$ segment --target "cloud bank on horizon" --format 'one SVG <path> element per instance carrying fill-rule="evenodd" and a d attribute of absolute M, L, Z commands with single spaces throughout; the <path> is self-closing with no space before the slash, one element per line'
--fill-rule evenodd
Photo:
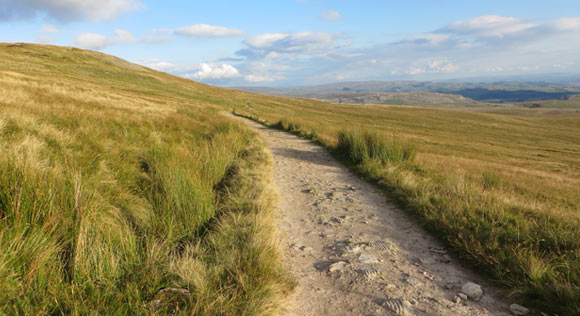
<path fill-rule="evenodd" d="M 347 1 L 292 1 L 284 5 L 249 0 L 245 5 L 220 0 L 207 4 L 181 4 L 160 6 L 155 1 L 121 0 L 0 0 L 0 40 L 59 44 L 104 51 L 158 70 L 209 83 L 221 85 L 286 85 L 315 84 L 347 80 L 436 79 L 566 72 L 578 74 L 580 67 L 580 17 L 568 16 L 567 6 L 566 1 L 553 0 L 552 11 L 540 18 L 522 18 L 506 14 L 487 14 L 503 5 L 500 1 L 487 1 L 488 11 L 477 6 L 448 14 L 460 18 L 441 19 L 435 11 L 423 21 L 399 19 L 402 13 L 416 14 L 416 5 L 440 7 L 427 0 L 411 0 L 407 7 L 401 4 L 397 11 L 376 12 L 385 2 L 362 5 Z M 268 16 L 256 15 L 255 8 L 261 6 Z"/>

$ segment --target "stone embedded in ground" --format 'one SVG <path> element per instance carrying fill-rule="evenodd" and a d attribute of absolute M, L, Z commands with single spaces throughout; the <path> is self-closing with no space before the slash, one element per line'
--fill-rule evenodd
<path fill-rule="evenodd" d="M 447 250 L 446 250 L 442 248 L 429 247 L 430 251 L 437 254 L 441 254 L 442 255 L 447 253 Z"/>
<path fill-rule="evenodd" d="M 345 219 L 343 218 L 332 217 L 330 220 L 332 222 L 341 224 L 345 222 Z"/>
<path fill-rule="evenodd" d="M 470 299 L 475 300 L 480 300 L 483 295 L 483 290 L 481 286 L 472 282 L 468 282 L 464 284 L 462 288 L 462 292 L 467 295 Z"/>
<path fill-rule="evenodd" d="M 396 315 L 407 315 L 407 306 L 405 305 L 410 305 L 409 303 L 404 301 L 400 299 L 394 299 L 391 298 L 384 300 L 383 305 L 386 309 L 390 311 Z"/>
<path fill-rule="evenodd" d="M 380 272 L 378 269 L 371 267 L 366 267 L 368 268 L 364 268 L 357 270 L 358 273 L 364 276 L 368 279 L 374 278 L 376 276 L 380 274 Z"/>
<path fill-rule="evenodd" d="M 339 262 L 332 263 L 329 267 L 329 271 L 331 272 L 338 271 L 342 272 L 346 267 L 348 264 L 347 262 L 343 261 L 337 261 Z"/>
<path fill-rule="evenodd" d="M 457 295 L 460 299 L 464 300 L 468 300 L 468 296 L 466 294 L 462 293 L 458 293 Z"/>
<path fill-rule="evenodd" d="M 312 247 L 305 246 L 301 246 L 299 249 L 305 252 L 311 252 L 313 250 Z"/>
<path fill-rule="evenodd" d="M 342 252 L 345 253 L 357 253 L 361 251 L 360 246 L 355 244 L 348 244 L 350 245 L 346 245 L 338 249 Z"/>
<path fill-rule="evenodd" d="M 520 316 L 526 315 L 529 313 L 529 309 L 523 306 L 516 304 L 511 304 L 509 308 L 513 315 Z"/>
<path fill-rule="evenodd" d="M 378 263 L 379 261 L 375 256 L 368 254 L 361 254 L 358 259 L 359 262 L 365 264 L 367 264 Z"/>
<path fill-rule="evenodd" d="M 371 245 L 371 246 L 382 250 L 392 250 L 392 248 L 393 248 L 391 244 L 381 240 L 370 243 L 372 244 Z"/>

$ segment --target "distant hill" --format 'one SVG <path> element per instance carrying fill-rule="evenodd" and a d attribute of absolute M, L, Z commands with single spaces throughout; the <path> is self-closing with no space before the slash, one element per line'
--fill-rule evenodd
<path fill-rule="evenodd" d="M 365 81 L 363 82 L 352 82 L 336 83 L 321 85 L 284 88 L 260 87 L 237 87 L 242 90 L 277 96 L 299 97 L 316 99 L 339 103 L 383 103 L 396 102 L 391 104 L 438 104 L 443 103 L 472 102 L 477 101 L 499 103 L 565 99 L 576 94 L 580 94 L 580 87 L 575 84 L 550 83 L 539 81 L 528 82 L 512 81 L 506 81 L 486 83 L 462 82 L 403 81 Z M 448 95 L 458 95 L 466 99 L 458 99 Z M 416 94 L 429 92 L 434 94 Z M 405 95 L 401 93 L 415 93 Z"/>
<path fill-rule="evenodd" d="M 436 93 L 437 92 L 345 92 L 341 93 L 335 93 L 317 96 L 313 98 L 327 102 L 340 104 L 344 103 L 351 104 L 379 104 L 402 105 L 439 105 L 443 104 L 456 105 L 473 105 L 478 104 L 478 102 L 460 95 Z"/>

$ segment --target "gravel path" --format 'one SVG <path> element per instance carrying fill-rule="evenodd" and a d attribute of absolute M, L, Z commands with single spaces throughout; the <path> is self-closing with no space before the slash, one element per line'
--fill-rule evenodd
<path fill-rule="evenodd" d="M 358 177 L 337 162 L 326 150 L 310 142 L 281 131 L 270 129 L 251 121 L 239 118 L 261 133 L 274 157 L 273 179 L 281 196 L 279 206 L 279 225 L 283 235 L 284 254 L 290 271 L 299 283 L 296 292 L 290 299 L 287 315 L 297 316 L 350 315 L 462 315 L 510 315 L 508 302 L 502 299 L 503 294 L 462 266 L 435 240 L 375 188 Z M 478 285 L 464 286 L 469 282 L 477 283 L 483 290 L 483 296 L 478 299 Z"/>

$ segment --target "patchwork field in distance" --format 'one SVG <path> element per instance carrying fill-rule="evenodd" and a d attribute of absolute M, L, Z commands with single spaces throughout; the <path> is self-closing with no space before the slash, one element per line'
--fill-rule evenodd
<path fill-rule="evenodd" d="M 484 112 L 433 108 L 374 105 L 332 104 L 303 99 L 293 103 L 266 103 L 249 100 L 236 112 L 317 141 L 328 148 L 356 171 L 385 188 L 404 207 L 413 213 L 432 232 L 440 237 L 463 258 L 486 271 L 494 279 L 528 298 L 528 304 L 553 314 L 574 315 L 580 312 L 580 117 L 575 109 L 554 106 L 555 101 L 541 101 L 552 105 L 551 111 L 539 111 L 520 106 L 510 109 L 479 108 Z M 381 135 L 385 143 L 414 148 L 415 161 L 390 162 L 384 159 L 374 159 L 368 154 L 362 159 L 351 159 L 345 156 L 345 148 L 360 150 L 366 144 L 376 144 Z M 345 130 L 351 137 L 344 137 Z M 367 133 L 373 136 L 358 136 Z"/>

